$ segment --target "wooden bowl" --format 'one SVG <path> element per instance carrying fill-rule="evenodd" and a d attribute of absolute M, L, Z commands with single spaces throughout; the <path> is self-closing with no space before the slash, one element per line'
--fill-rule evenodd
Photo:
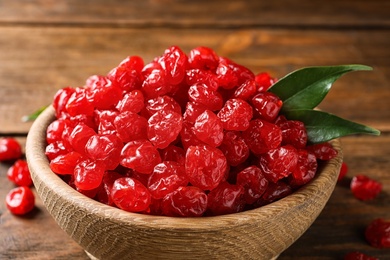
<path fill-rule="evenodd" d="M 35 187 L 45 206 L 60 227 L 68 233 L 87 253 L 92 259 L 228 259 L 274 259 L 300 237 L 310 226 L 322 210 L 334 189 L 342 161 L 342 152 L 340 143 L 337 139 L 331 142 L 338 152 L 338 156 L 320 167 L 317 177 L 298 191 L 278 201 L 259 208 L 239 213 L 221 216 L 193 218 L 178 218 L 146 215 L 126 212 L 119 209 L 102 204 L 79 193 L 69 186 L 50 170 L 48 160 L 44 153 L 46 145 L 45 137 L 47 126 L 55 119 L 53 107 L 49 107 L 38 118 L 32 126 L 27 139 L 26 154 Z"/>

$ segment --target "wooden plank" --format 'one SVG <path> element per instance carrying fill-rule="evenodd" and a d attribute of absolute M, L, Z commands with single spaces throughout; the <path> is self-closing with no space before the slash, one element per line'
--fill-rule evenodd
<path fill-rule="evenodd" d="M 388 157 L 390 153 L 390 135 L 386 134 L 379 137 L 360 136 L 342 138 L 345 162 L 349 165 L 349 171 L 344 181 L 338 184 L 328 203 L 318 218 L 304 235 L 278 258 L 283 260 L 328 259 L 341 259 L 348 251 L 361 251 L 381 259 L 387 259 L 387 250 L 376 249 L 368 245 L 362 233 L 370 221 L 378 217 L 390 219 L 390 214 L 388 210 L 390 189 L 390 177 L 388 173 L 390 166 L 390 161 Z M 88 260 L 83 250 L 60 229 L 45 209 L 40 199 L 37 198 L 36 209 L 25 217 L 12 216 L 5 207 L 4 203 L 0 203 L 0 259 L 67 259 Z M 350 179 L 357 174 L 365 174 L 383 183 L 383 190 L 379 197 L 373 201 L 367 202 L 361 202 L 353 197 L 348 187 Z M 14 186 L 6 179 L 6 174 L 9 164 L 0 163 L 0 198 L 4 199 L 9 190 Z M 25 138 L 19 138 L 20 142 L 24 144 Z"/>
<path fill-rule="evenodd" d="M 304 26 L 347 27 L 351 26 L 388 28 L 390 24 L 390 2 L 385 0 L 346 0 L 325 2 L 320 0 L 310 0 L 296 1 L 292 0 L 276 1 L 226 1 L 222 0 L 212 1 L 205 0 L 195 1 L 165 0 L 139 1 L 122 1 L 118 0 L 110 1 L 99 0 L 95 1 L 90 0 L 84 1 L 71 0 L 45 1 L 34 0 L 32 1 L 0 1 L 0 22 L 18 24 L 62 24 L 75 25 L 80 24 L 116 26 L 147 27 L 229 27 L 256 26 Z"/>
<path fill-rule="evenodd" d="M 241 30 L 198 29 L 192 30 L 180 29 L 72 28 L 52 28 L 0 27 L 0 134 L 15 133 L 26 134 L 31 123 L 22 123 L 20 118 L 51 102 L 54 94 L 58 89 L 69 85 L 74 87 L 83 85 L 87 77 L 94 74 L 105 74 L 128 55 L 141 55 L 147 63 L 154 57 L 163 53 L 164 49 L 172 45 L 179 45 L 186 52 L 197 46 L 204 45 L 215 49 L 219 55 L 228 57 L 248 67 L 256 72 L 268 71 L 278 78 L 294 70 L 306 66 L 361 63 L 375 67 L 373 72 L 355 72 L 345 76 L 338 81 L 320 108 L 358 122 L 371 125 L 385 131 L 390 129 L 390 104 L 390 92 L 387 75 L 390 71 L 390 31 L 374 30 L 352 30 L 344 32 L 329 30 L 261 30 L 257 29 Z"/>

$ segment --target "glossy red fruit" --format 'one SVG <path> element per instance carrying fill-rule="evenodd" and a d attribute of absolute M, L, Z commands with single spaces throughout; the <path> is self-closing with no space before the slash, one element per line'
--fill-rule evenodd
<path fill-rule="evenodd" d="M 139 90 L 134 90 L 125 94 L 121 100 L 117 103 L 116 108 L 118 110 L 121 112 L 125 112 L 126 111 L 134 113 L 139 113 L 144 107 L 144 102 L 145 102 L 143 93 Z"/>
<path fill-rule="evenodd" d="M 153 172 L 149 178 L 147 187 L 151 194 L 153 198 L 157 199 L 161 199 L 181 186 L 185 186 L 189 183 L 185 174 L 185 169 L 184 165 L 177 162 L 171 161 L 165 161 L 156 165 L 154 168 Z"/>
<path fill-rule="evenodd" d="M 194 123 L 198 116 L 204 112 L 207 109 L 205 105 L 199 104 L 195 102 L 189 102 L 186 104 L 186 108 L 185 111 L 183 115 L 183 119 L 189 122 Z"/>
<path fill-rule="evenodd" d="M 123 146 L 122 142 L 116 135 L 110 134 L 105 135 L 95 135 L 91 136 L 86 144 L 85 148 L 86 154 L 90 159 L 100 162 L 104 165 L 106 170 L 113 170 L 119 165 L 120 157 Z"/>
<path fill-rule="evenodd" d="M 246 101 L 251 99 L 256 93 L 257 92 L 257 88 L 255 80 L 247 80 L 247 81 L 243 83 L 238 87 L 236 88 L 232 97 L 235 98 L 239 98 Z"/>
<path fill-rule="evenodd" d="M 274 122 L 277 116 L 278 116 L 283 104 L 282 100 L 276 95 L 270 92 L 260 92 L 251 99 L 252 104 L 255 109 L 256 113 L 256 115 L 260 118 L 265 120 L 269 122 Z"/>
<path fill-rule="evenodd" d="M 142 83 L 142 77 L 141 72 L 144 66 L 144 62 L 142 58 L 138 56 L 129 56 L 122 61 L 118 66 L 114 68 L 107 74 L 107 78 L 123 90 L 127 91 L 131 91 L 140 88 Z"/>
<path fill-rule="evenodd" d="M 226 158 L 222 152 L 218 149 L 207 145 L 200 146 L 191 146 L 187 149 L 185 165 L 186 174 L 191 184 L 200 188 L 204 190 L 211 190 L 218 186 L 220 182 L 224 179 L 227 169 L 227 162 Z"/>
<path fill-rule="evenodd" d="M 260 199 L 254 203 L 254 207 L 258 207 L 266 205 L 276 201 L 285 197 L 291 194 L 293 190 L 292 189 L 288 184 L 282 181 L 275 182 L 277 183 L 269 182 L 269 183 L 267 188 Z"/>
<path fill-rule="evenodd" d="M 303 149 L 300 149 L 297 151 L 298 155 L 297 165 L 296 167 L 292 172 L 290 176 L 289 182 L 292 187 L 298 187 L 303 185 L 307 183 L 313 179 L 317 171 L 318 164 L 316 158 L 314 154 Z"/>
<path fill-rule="evenodd" d="M 268 122 L 260 119 L 255 119 L 251 121 L 250 120 L 250 124 L 247 130 L 243 131 L 242 136 L 250 149 L 253 153 L 259 155 L 267 152 L 272 149 L 274 149 L 280 146 L 282 141 L 282 133 L 279 127 L 274 124 Z"/>
<path fill-rule="evenodd" d="M 218 65 L 218 56 L 214 51 L 214 50 L 208 47 L 202 46 L 195 48 L 190 51 L 188 59 L 189 67 L 194 69 L 211 70 L 215 70 Z"/>
<path fill-rule="evenodd" d="M 8 179 L 18 186 L 30 186 L 33 184 L 28 166 L 27 161 L 23 160 L 24 159 L 19 159 L 8 169 L 7 174 Z"/>
<path fill-rule="evenodd" d="M 83 88 L 76 88 L 72 95 L 70 97 L 67 101 L 65 108 L 66 108 L 66 112 L 71 116 L 76 116 L 81 114 L 86 115 L 92 115 L 94 110 L 94 104 L 93 106 L 92 101 L 90 98 L 87 90 Z"/>
<path fill-rule="evenodd" d="M 368 243 L 372 246 L 376 248 L 390 248 L 390 221 L 378 218 L 378 219 L 373 220 L 366 228 L 365 233 L 365 237 Z"/>
<path fill-rule="evenodd" d="M 160 150 L 160 154 L 162 161 L 173 161 L 178 163 L 184 165 L 185 161 L 185 152 L 183 148 L 179 146 L 171 145 L 170 144 L 167 148 Z"/>
<path fill-rule="evenodd" d="M 147 112 L 147 117 L 149 117 L 162 110 L 176 112 L 174 113 L 182 114 L 180 105 L 179 104 L 175 99 L 169 96 L 165 95 L 163 96 L 159 96 L 159 97 L 147 100 L 145 108 Z"/>
<path fill-rule="evenodd" d="M 161 67 L 158 69 L 153 69 L 149 75 L 147 75 L 147 76 L 143 82 L 141 90 L 142 90 L 147 99 L 156 98 L 159 96 L 162 96 L 167 94 L 172 90 L 172 86 L 166 82 L 165 76 L 165 72 Z"/>
<path fill-rule="evenodd" d="M 149 207 L 151 200 L 151 196 L 148 190 L 142 183 L 137 180 L 133 178 L 127 177 L 123 177 L 116 180 L 113 184 L 111 193 L 111 197 L 116 206 L 126 211 L 133 212 L 140 212 L 145 210 Z"/>
<path fill-rule="evenodd" d="M 71 127 L 71 123 L 70 120 L 66 119 L 57 119 L 50 123 L 46 130 L 46 140 L 48 144 L 50 144 L 57 141 L 61 141 L 63 139 L 64 133 L 64 132 L 68 132 Z"/>
<path fill-rule="evenodd" d="M 94 118 L 97 126 L 98 128 L 98 134 L 116 134 L 117 130 L 114 122 L 116 118 L 119 114 L 119 112 L 115 110 L 95 110 Z"/>
<path fill-rule="evenodd" d="M 75 151 L 83 155 L 86 155 L 86 150 L 85 152 L 86 145 L 89 139 L 94 135 L 96 135 L 96 133 L 93 129 L 86 125 L 82 123 L 80 123 L 74 128 L 70 134 L 68 139 L 70 144 L 74 150 Z"/>
<path fill-rule="evenodd" d="M 260 167 L 268 180 L 274 183 L 288 176 L 296 169 L 298 161 L 299 155 L 298 157 L 298 152 L 294 147 L 290 145 L 286 145 L 269 151 L 261 156 L 259 162 Z"/>
<path fill-rule="evenodd" d="M 190 86 L 190 87 L 188 91 L 189 100 L 196 103 L 201 104 L 207 108 L 213 111 L 219 110 L 222 108 L 223 104 L 223 99 L 220 93 L 215 91 L 214 91 L 204 84 L 197 84 Z"/>
<path fill-rule="evenodd" d="M 0 161 L 6 161 L 15 160 L 20 158 L 22 154 L 22 151 L 21 146 L 17 140 L 13 138 L 1 138 L 0 141 Z"/>
<path fill-rule="evenodd" d="M 186 150 L 191 146 L 201 145 L 204 144 L 202 141 L 197 138 L 193 129 L 194 125 L 194 124 L 185 120 L 183 123 L 182 128 L 180 134 L 180 140 L 183 147 Z"/>
<path fill-rule="evenodd" d="M 114 121 L 114 125 L 116 129 L 116 134 L 123 143 L 126 143 L 130 141 L 142 139 L 147 139 L 147 132 L 148 124 L 147 119 L 137 114 L 128 111 L 124 111 L 115 117 Z"/>
<path fill-rule="evenodd" d="M 99 109 L 113 109 L 122 98 L 122 89 L 107 77 L 101 76 L 93 76 L 94 78 L 90 80 L 91 82 L 89 86 L 85 89 L 88 91 L 88 98 L 94 108 Z"/>
<path fill-rule="evenodd" d="M 150 117 L 148 121 L 147 136 L 149 140 L 154 146 L 158 148 L 163 149 L 169 146 L 178 136 L 182 128 L 182 118 L 181 114 L 168 110 L 164 109 L 157 112 Z"/>
<path fill-rule="evenodd" d="M 228 132 L 225 132 L 223 141 L 219 148 L 222 151 L 226 158 L 229 165 L 233 166 L 237 166 L 245 162 L 248 158 L 250 154 L 250 149 L 241 136 L 240 132 L 230 131 L 226 131 Z"/>
<path fill-rule="evenodd" d="M 182 217 L 198 217 L 202 216 L 205 212 L 207 208 L 207 196 L 204 191 L 197 187 L 193 186 L 182 186 L 167 195 L 162 199 L 161 203 L 161 207 L 163 214 L 167 216 Z"/>
<path fill-rule="evenodd" d="M 59 89 L 55 95 L 53 100 L 52 104 L 55 110 L 56 117 L 59 118 L 64 114 L 68 113 L 67 112 L 66 109 L 66 105 L 69 99 L 76 90 L 74 88 L 70 87 L 64 87 L 66 88 Z"/>
<path fill-rule="evenodd" d="M 222 122 L 218 116 L 210 110 L 206 110 L 201 114 L 199 115 L 195 121 L 193 129 L 194 133 L 198 139 L 209 145 L 214 147 L 218 147 L 222 143 L 224 135 Z"/>
<path fill-rule="evenodd" d="M 54 173 L 62 175 L 72 175 L 74 171 L 75 166 L 82 160 L 85 158 L 80 154 L 74 151 L 70 151 L 72 152 L 66 153 L 67 154 L 57 156 L 57 157 L 50 161 L 50 165 L 49 163 L 50 168 Z"/>
<path fill-rule="evenodd" d="M 74 171 L 74 183 L 77 188 L 83 190 L 90 190 L 95 189 L 99 187 L 102 181 L 103 175 L 105 171 L 105 167 L 101 162 L 97 162 L 90 159 L 87 159 L 80 162 L 75 166 Z"/>
<path fill-rule="evenodd" d="M 98 189 L 96 195 L 96 200 L 107 205 L 113 206 L 115 205 L 111 197 L 112 189 L 112 187 L 116 179 L 123 177 L 124 176 L 118 173 L 119 172 L 111 171 L 105 171 L 103 175 L 103 176 L 101 184 Z"/>
<path fill-rule="evenodd" d="M 260 198 L 266 190 L 268 186 L 268 181 L 265 177 L 260 168 L 253 165 L 244 169 L 237 174 L 237 179 L 236 183 L 244 187 L 245 193 L 244 197 L 247 204 L 252 204 L 260 199 Z"/>
<path fill-rule="evenodd" d="M 215 91 L 219 88 L 218 83 L 216 75 L 212 72 L 207 70 L 195 69 L 191 69 L 186 71 L 186 82 L 189 86 L 197 84 L 203 84 L 207 86 L 211 90 Z"/>
<path fill-rule="evenodd" d="M 222 182 L 214 189 L 208 194 L 208 201 L 207 210 L 209 214 L 214 215 L 221 215 L 235 213 L 242 211 L 245 205 L 244 194 L 245 194 L 245 190 L 243 186 L 234 184 L 230 184 L 227 182 Z"/>
<path fill-rule="evenodd" d="M 355 252 L 350 252 L 345 255 L 343 259 L 346 260 L 379 260 L 378 258 L 370 256 L 366 254 L 357 251 Z"/>
<path fill-rule="evenodd" d="M 180 83 L 184 78 L 186 74 L 186 70 L 188 66 L 188 61 L 186 54 L 177 46 L 173 46 L 167 49 L 166 49 L 164 53 L 158 60 L 159 63 L 164 72 L 164 75 L 166 83 L 172 85 L 176 85 Z"/>
<path fill-rule="evenodd" d="M 374 199 L 379 195 L 382 190 L 382 184 L 379 182 L 368 177 L 369 176 L 362 175 L 358 175 L 353 177 L 350 184 L 350 188 L 352 192 L 352 193 L 357 199 L 365 201 Z"/>
<path fill-rule="evenodd" d="M 121 157 L 120 164 L 125 167 L 132 169 L 141 173 L 148 174 L 152 173 L 154 166 L 161 162 L 161 158 L 158 150 L 154 147 L 152 143 L 145 139 L 137 140 L 128 142 L 123 148 L 121 153 Z"/>
<path fill-rule="evenodd" d="M 48 158 L 50 161 L 57 157 L 61 155 L 64 155 L 71 152 L 72 150 L 68 147 L 61 141 L 57 141 L 59 142 L 54 142 L 46 146 L 45 153 L 45 154 Z"/>
<path fill-rule="evenodd" d="M 308 138 L 307 136 L 307 132 L 303 122 L 298 121 L 294 120 L 287 120 L 280 122 L 276 122 L 277 125 L 281 128 L 282 132 L 282 145 L 286 145 L 288 144 L 292 145 L 298 149 L 304 149 L 306 146 Z"/>
<path fill-rule="evenodd" d="M 258 73 L 255 77 L 255 81 L 257 85 L 258 92 L 264 92 L 268 90 L 277 80 L 276 79 L 271 77 L 271 75 L 267 72 L 260 72 L 262 73 Z"/>
<path fill-rule="evenodd" d="M 324 143 L 320 143 L 307 146 L 307 150 L 314 153 L 317 159 L 322 160 L 329 160 L 337 156 L 338 152 L 334 149 L 330 143 L 326 142 Z"/>
<path fill-rule="evenodd" d="M 230 99 L 226 101 L 222 109 L 217 114 L 223 124 L 224 129 L 227 130 L 240 131 L 244 131 L 249 128 L 249 123 L 253 116 L 253 111 L 251 106 L 245 101 L 241 99 Z"/>
<path fill-rule="evenodd" d="M 9 210 L 12 214 L 19 215 L 23 215 L 28 213 L 34 209 L 35 205 L 35 197 L 33 193 L 29 187 L 25 186 L 21 186 L 13 189 L 7 194 L 6 199 L 6 205 Z"/>

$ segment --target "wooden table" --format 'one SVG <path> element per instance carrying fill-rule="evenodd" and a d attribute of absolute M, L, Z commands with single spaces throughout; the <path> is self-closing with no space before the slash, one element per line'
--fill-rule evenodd
<path fill-rule="evenodd" d="M 204 45 L 215 49 L 219 55 L 227 56 L 257 72 L 268 71 L 277 77 L 304 66 L 346 64 L 364 64 L 374 67 L 373 72 L 355 72 L 344 76 L 336 82 L 321 108 L 345 118 L 377 128 L 382 131 L 381 136 L 354 136 L 342 138 L 344 147 L 345 161 L 349 166 L 349 172 L 344 182 L 338 185 L 324 210 L 309 230 L 293 245 L 281 255 L 279 259 L 341 259 L 348 252 L 357 250 L 382 259 L 390 259 L 390 251 L 375 249 L 367 244 L 363 235 L 365 226 L 375 218 L 390 219 L 390 104 L 390 2 L 385 0 L 358 1 L 354 0 L 326 1 L 315 0 L 299 1 L 222 1 L 147 0 L 143 1 L 78 1 L 52 0 L 10 1 L 2 0 L 0 4 L 0 136 L 14 136 L 24 144 L 31 123 L 23 123 L 20 118 L 51 102 L 54 94 L 58 89 L 67 86 L 81 86 L 87 77 L 93 74 L 105 74 L 126 56 L 136 54 L 141 56 L 147 61 L 160 54 L 169 46 L 176 45 L 187 51 L 197 46 Z M 9 164 L 2 163 L 0 169 L 0 259 L 88 259 L 83 250 L 57 226 L 38 199 L 36 209 L 25 217 L 17 217 L 10 214 L 5 207 L 4 198 L 13 185 L 5 178 Z M 348 187 L 350 179 L 356 174 L 364 174 L 382 182 L 384 190 L 375 201 L 361 202 L 353 197 Z"/>

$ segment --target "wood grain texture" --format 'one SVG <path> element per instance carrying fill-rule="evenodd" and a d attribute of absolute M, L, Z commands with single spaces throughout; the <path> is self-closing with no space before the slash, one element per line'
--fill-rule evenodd
<path fill-rule="evenodd" d="M 355 72 L 344 76 L 334 84 L 334 88 L 320 107 L 325 110 L 346 118 L 384 130 L 390 130 L 390 103 L 390 90 L 387 82 L 390 69 L 389 49 L 390 43 L 390 31 L 372 30 L 352 31 L 282 30 L 257 29 L 239 30 L 224 30 L 148 29 L 50 28 L 0 27 L 0 95 L 1 99 L 0 112 L 0 133 L 26 133 L 32 124 L 20 122 L 21 117 L 49 104 L 58 89 L 69 85 L 74 87 L 81 86 L 90 75 L 105 74 L 129 55 L 140 55 L 146 62 L 163 53 L 164 49 L 172 45 L 178 45 L 188 53 L 192 48 L 203 45 L 213 47 L 221 56 L 226 56 L 250 68 L 255 72 L 268 71 L 278 78 L 296 69 L 307 66 L 347 64 L 364 64 L 374 67 L 373 72 Z"/>
<path fill-rule="evenodd" d="M 309 227 L 317 217 L 327 202 L 335 186 L 342 159 L 342 153 L 340 143 L 336 140 L 332 142 L 339 155 L 322 166 L 316 179 L 291 195 L 281 200 L 254 210 L 214 217 L 190 218 L 177 218 L 145 215 L 130 213 L 99 203 L 84 196 L 71 188 L 50 170 L 47 159 L 44 153 L 46 144 L 46 128 L 54 120 L 54 110 L 51 106 L 35 121 L 28 135 L 26 146 L 26 154 L 35 187 L 44 204 L 61 228 L 88 252 L 99 259 L 197 259 L 201 258 L 212 259 L 270 259 L 277 256 L 299 238 Z"/>
<path fill-rule="evenodd" d="M 236 27 L 275 26 L 330 27 L 338 28 L 343 27 L 373 27 L 388 28 L 390 24 L 390 3 L 385 0 L 373 0 L 369 1 L 357 0 L 324 1 L 318 0 L 306 0 L 296 1 L 292 0 L 272 1 L 246 1 L 221 0 L 213 1 L 201 0 L 196 1 L 180 0 L 110 1 L 99 0 L 95 1 L 89 0 L 80 2 L 76 0 L 66 1 L 67 0 L 47 1 L 35 0 L 31 1 L 0 1 L 0 22 L 11 24 L 43 25 L 47 24 L 54 25 L 80 25 L 134 27 L 199 27 L 203 28 L 216 27 Z"/>

